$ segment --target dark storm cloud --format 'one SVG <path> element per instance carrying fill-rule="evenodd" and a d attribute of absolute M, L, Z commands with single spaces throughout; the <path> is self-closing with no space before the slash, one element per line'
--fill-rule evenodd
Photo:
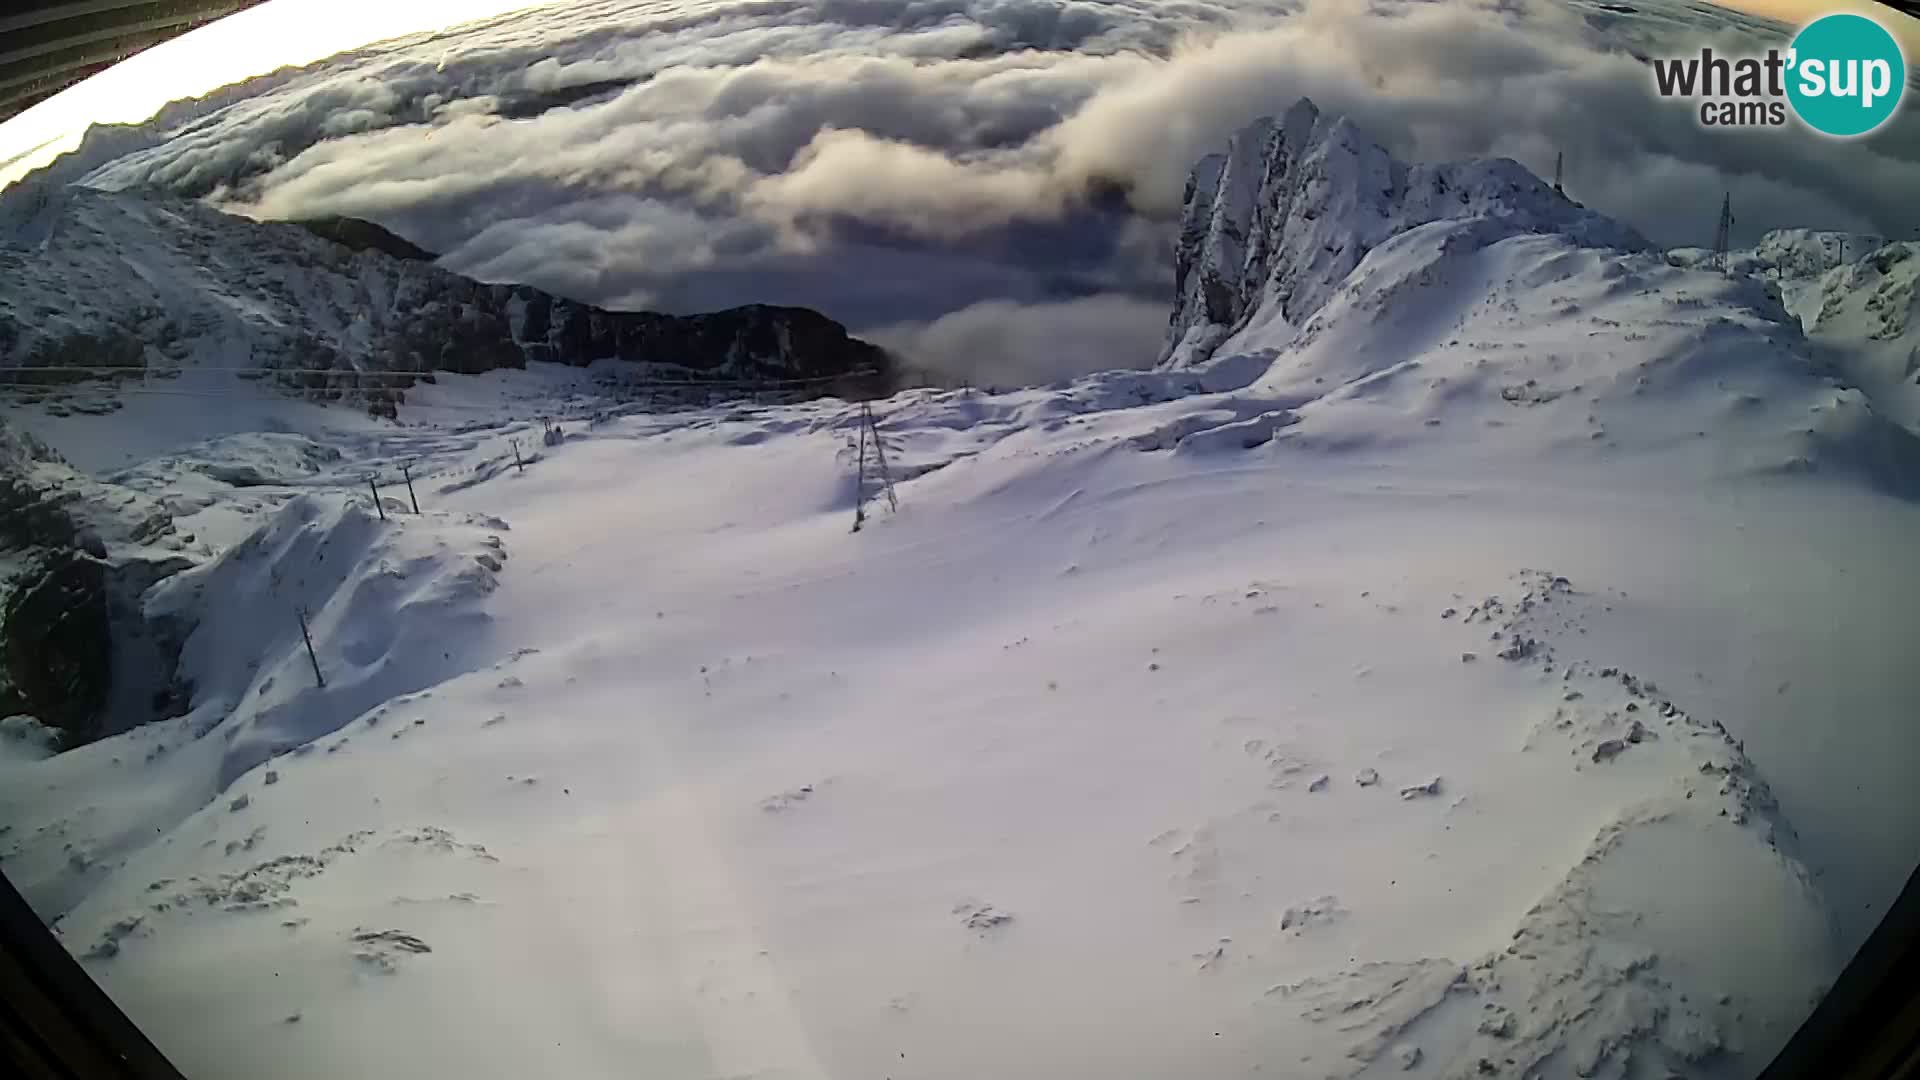
<path fill-rule="evenodd" d="M 611 1 L 529 11 L 478 27 L 356 52 L 194 117 L 161 142 L 106 165 L 94 183 L 167 187 L 263 217 L 349 214 L 373 219 L 444 255 L 448 266 L 489 279 L 525 281 L 597 303 L 689 310 L 756 301 L 805 304 L 976 371 L 990 353 L 1047 378 L 1102 356 L 1151 356 L 1119 347 L 1105 328 L 1159 334 L 1141 312 L 1170 294 L 1166 230 L 1192 162 L 1246 121 L 1310 95 L 1325 109 L 1348 114 L 1402 157 L 1429 160 L 1508 154 L 1544 173 L 1565 152 L 1569 193 L 1669 244 L 1706 243 L 1723 188 L 1734 192 L 1740 241 L 1776 226 L 1850 227 L 1910 236 L 1920 224 L 1920 107 L 1867 140 L 1833 141 L 1800 131 L 1703 132 L 1688 107 L 1655 100 L 1644 56 L 1715 45 L 1750 50 L 1776 31 L 1758 19 L 1708 18 L 1692 5 L 1648 3 L 1635 19 L 1540 0 L 1301 4 L 1112 2 L 1108 0 L 834 0 L 641 6 Z"/>

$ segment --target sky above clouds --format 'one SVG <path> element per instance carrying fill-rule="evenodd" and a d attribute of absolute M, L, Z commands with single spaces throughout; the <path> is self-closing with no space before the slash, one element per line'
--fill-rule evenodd
<path fill-rule="evenodd" d="M 506 0 L 474 0 L 488 21 L 360 49 L 165 110 L 142 129 L 99 140 L 65 170 L 102 186 L 155 186 L 264 218 L 345 214 L 372 219 L 441 254 L 451 268 L 489 280 L 520 281 L 607 306 L 693 311 L 753 302 L 804 304 L 979 382 L 1050 378 L 1152 359 L 1171 295 L 1170 227 L 1190 165 L 1242 124 L 1304 96 L 1352 118 L 1401 157 L 1422 161 L 1506 154 L 1548 176 L 1564 151 L 1569 194 L 1669 245 L 1707 243 L 1723 189 L 1734 193 L 1737 243 L 1788 224 L 1920 234 L 1920 111 L 1913 107 L 1872 137 L 1842 143 L 1801 131 L 1703 132 L 1688 107 L 1656 100 L 1643 57 L 1715 45 L 1740 51 L 1777 43 L 1779 25 L 1694 3 L 1636 2 L 1633 16 L 1607 11 L 1595 0 L 1287 0 L 787 0 L 552 3 L 498 15 Z M 0 126 L 0 161 L 20 152 L 17 123 Z M 419 13 L 401 31 L 436 25 Z"/>

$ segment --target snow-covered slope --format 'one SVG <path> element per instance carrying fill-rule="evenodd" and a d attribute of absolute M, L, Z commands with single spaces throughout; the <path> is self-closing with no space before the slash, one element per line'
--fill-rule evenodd
<path fill-rule="evenodd" d="M 1828 370 L 1765 280 L 1689 268 L 1615 244 L 1601 220 L 1563 229 L 1500 210 L 1384 226 L 1312 263 L 1310 199 L 1261 272 L 1246 326 L 1222 323 L 1206 363 L 1001 394 L 916 389 L 875 405 L 900 507 L 851 534 L 860 410 L 843 402 L 590 415 L 532 454 L 526 417 L 577 408 L 581 373 L 545 368 L 446 376 L 410 395 L 395 426 L 232 435 L 113 473 L 201 537 L 246 536 L 147 596 L 150 613 L 193 624 L 182 651 L 191 711 L 51 758 L 0 754 L 0 859 L 91 972 L 192 1076 L 1159 1077 L 1752 1077 L 1793 1030 L 1920 860 L 1912 642 L 1920 628 L 1912 438 Z M 423 514 L 388 487 L 383 521 L 360 485 L 410 465 Z M 299 634 L 307 610 L 318 677 Z"/>
<path fill-rule="evenodd" d="M 1506 159 L 1408 167 L 1342 117 L 1324 115 L 1304 98 L 1278 119 L 1260 118 L 1231 137 L 1225 153 L 1202 159 L 1189 180 L 1176 261 L 1176 303 L 1161 363 L 1183 368 L 1204 362 L 1226 335 L 1257 328 L 1263 344 L 1276 347 L 1318 310 L 1375 245 L 1426 222 L 1494 217 L 1512 229 L 1561 233 L 1583 244 L 1638 249 L 1646 245 L 1632 230 L 1570 202 L 1517 163 Z"/>
<path fill-rule="evenodd" d="M 1304 100 L 1278 122 L 1261 121 L 1236 135 L 1225 156 L 1204 161 L 1194 175 L 1180 250 L 1180 282 L 1164 371 L 1191 371 L 1212 385 L 1246 385 L 1243 398 L 1292 411 L 1282 442 L 1427 453 L 1443 445 L 1466 456 L 1552 455 L 1570 461 L 1622 459 L 1669 471 L 1680 460 L 1701 477 L 1826 468 L 1841 470 L 1904 494 L 1920 491 L 1920 445 L 1895 398 L 1880 402 L 1856 380 L 1834 380 L 1834 360 L 1805 338 L 1775 278 L 1721 271 L 1650 249 L 1629 230 L 1570 202 L 1510 161 L 1407 168 L 1341 119 L 1325 118 Z M 1818 237 L 1771 233 L 1762 251 L 1771 266 L 1797 267 Z M 1887 313 L 1911 301 L 1894 269 L 1872 310 Z M 1864 306 L 1854 281 L 1835 281 L 1835 293 Z"/>
<path fill-rule="evenodd" d="M 413 379 L 390 374 L 440 370 L 474 372 L 544 360 L 580 364 L 607 358 L 660 365 L 687 378 L 805 379 L 887 368 L 884 354 L 813 310 L 755 305 L 692 316 L 607 311 L 519 286 L 481 284 L 416 258 L 336 243 L 298 225 L 254 221 L 166 195 L 65 188 L 31 215 L 17 207 L 41 188 L 0 194 L 0 202 L 16 210 L 9 235 L 0 236 L 0 368 L 146 368 L 159 375 L 183 367 L 280 370 L 279 382 L 326 399 L 346 392 L 388 414 Z M 68 378 L 63 372 L 16 374 L 28 382 L 60 383 Z M 330 221 L 319 226 L 332 236 L 361 235 Z"/>
<path fill-rule="evenodd" d="M 1416 449 L 1449 442 L 1460 453 L 1621 457 L 1667 468 L 1689 460 L 1702 476 L 1829 468 L 1866 478 L 1888 490 L 1911 495 L 1920 483 L 1920 443 L 1881 398 L 1829 377 L 1825 351 L 1806 341 L 1765 280 L 1673 267 L 1657 255 L 1580 247 L 1561 235 L 1518 232 L 1500 219 L 1437 223 L 1410 231 L 1377 248 L 1326 305 L 1276 354 L 1252 388 L 1298 406 L 1304 422 L 1287 435 L 1294 440 L 1330 439 L 1349 447 L 1359 440 Z M 1256 334 L 1229 337 L 1217 355 L 1240 358 Z"/>
<path fill-rule="evenodd" d="M 470 481 L 422 485 L 427 514 L 375 519 L 347 488 L 298 496 L 265 519 L 257 536 L 164 588 L 151 603 L 200 613 L 184 657 L 197 685 L 191 714 L 0 774 L 6 864 L 93 972 L 193 1075 L 669 1075 L 1358 1076 L 1415 1061 L 1416 1075 L 1600 1075 L 1630 1060 L 1696 1077 L 1750 1075 L 1803 1014 L 1913 853 L 1915 812 L 1899 761 L 1910 666 L 1887 663 L 1918 598 L 1901 536 L 1920 516 L 1880 495 L 1800 476 L 1702 490 L 1683 462 L 1664 480 L 1598 460 L 1336 448 L 1323 443 L 1210 437 L 1257 408 L 1246 395 L 1180 395 L 1173 377 L 1142 372 L 1000 397 L 918 391 L 884 408 L 903 510 L 848 534 L 855 410 L 836 404 L 614 419 L 580 431 L 524 471 L 491 469 L 504 428 L 435 462 Z M 1814 734 L 1804 721 L 1845 683 L 1852 722 Z M 307 604 L 326 686 L 315 685 L 292 610 Z M 1839 514 L 1883 519 L 1873 532 L 1819 529 Z M 1879 827 L 1860 831 L 1852 799 L 1870 802 Z"/>

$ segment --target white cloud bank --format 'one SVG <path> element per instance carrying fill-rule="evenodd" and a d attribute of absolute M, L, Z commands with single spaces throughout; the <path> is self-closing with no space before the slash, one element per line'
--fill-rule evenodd
<path fill-rule="evenodd" d="M 1655 99 L 1644 55 L 1703 44 L 1749 45 L 1779 29 L 1739 15 L 1706 24 L 1697 8 L 1654 2 L 1632 17 L 1545 0 L 1268 4 L 1215 0 L 1154 4 L 1116 0 L 790 0 L 695 4 L 601 2 L 529 10 L 453 34 L 365 50 L 167 112 L 104 159 L 93 183 L 169 188 L 267 218 L 343 214 L 372 218 L 443 254 L 450 267 L 491 279 L 524 281 L 599 303 L 687 310 L 754 301 L 810 304 L 860 329 L 882 327 L 942 354 L 986 303 L 1055 316 L 1102 295 L 1118 308 L 1168 301 L 1166 230 L 1191 164 L 1242 123 L 1306 96 L 1357 121 L 1404 158 L 1510 155 L 1545 173 L 1565 153 L 1570 194 L 1672 245 L 1707 241 L 1723 188 L 1734 192 L 1740 241 L 1782 224 L 1865 229 L 1897 236 L 1920 230 L 1920 110 L 1866 140 L 1832 141 L 1797 129 L 1734 134 L 1702 131 L 1687 107 Z M 1007 334 L 1004 344 L 1036 379 L 1079 364 L 1051 353 L 1057 334 Z"/>

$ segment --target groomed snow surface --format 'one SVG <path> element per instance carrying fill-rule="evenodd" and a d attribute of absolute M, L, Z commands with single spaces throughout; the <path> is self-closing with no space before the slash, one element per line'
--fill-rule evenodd
<path fill-rule="evenodd" d="M 1899 487 L 1911 435 L 1815 374 L 1804 340 L 1757 284 L 1466 221 L 1421 227 L 1377 248 L 1297 335 L 1223 346 L 1209 370 L 1112 374 L 1011 394 L 915 391 L 879 404 L 901 507 L 851 534 L 856 408 L 843 402 L 615 416 L 574 405 L 560 445 L 544 446 L 531 420 L 583 391 L 573 372 L 448 376 L 411 394 L 397 425 L 249 403 L 278 430 L 96 457 L 113 481 L 167 500 L 204 560 L 150 593 L 149 609 L 198 621 L 184 653 L 193 711 L 62 755 L 0 758 L 4 868 L 133 1019 L 192 1077 L 959 1077 L 1752 1076 L 1802 1019 L 1914 867 L 1920 824 L 1913 717 L 1920 514 Z M 101 417 L 13 417 L 79 458 Z M 305 608 L 326 685 L 314 684 L 295 610 Z M 366 471 L 386 482 L 387 520 L 368 505 Z M 423 514 L 391 482 L 411 460 Z"/>

